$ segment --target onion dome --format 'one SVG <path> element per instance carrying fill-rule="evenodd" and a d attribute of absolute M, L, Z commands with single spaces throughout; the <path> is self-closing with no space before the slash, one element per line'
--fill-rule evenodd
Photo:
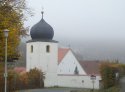
<path fill-rule="evenodd" d="M 30 33 L 32 40 L 45 40 L 43 39 L 48 40 L 52 40 L 53 36 L 54 36 L 54 32 L 52 27 L 47 23 L 46 22 L 43 18 L 43 13 L 44 13 L 42 10 L 42 19 L 36 24 L 31 28 Z"/>

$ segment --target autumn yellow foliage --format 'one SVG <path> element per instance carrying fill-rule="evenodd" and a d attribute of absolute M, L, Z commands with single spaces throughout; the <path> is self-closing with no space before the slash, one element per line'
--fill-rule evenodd
<path fill-rule="evenodd" d="M 4 51 L 5 44 L 5 40 L 3 30 L 6 29 L 10 30 L 8 38 L 8 60 L 13 59 L 11 58 L 19 57 L 19 53 L 18 46 L 20 42 L 20 36 L 22 32 L 20 31 L 24 30 L 23 24 L 24 20 L 23 17 L 24 17 L 22 12 L 20 8 L 17 9 L 13 8 L 14 6 L 13 7 L 11 2 L 8 2 L 12 0 L 4 0 L 0 2 L 0 61 L 3 61 L 4 59 L 4 55 L 5 51 L 4 53 L 5 49 Z M 19 0 L 15 0 L 15 2 L 17 1 Z M 6 2 L 8 3 L 5 3 Z M 18 4 L 17 5 L 18 7 Z"/>

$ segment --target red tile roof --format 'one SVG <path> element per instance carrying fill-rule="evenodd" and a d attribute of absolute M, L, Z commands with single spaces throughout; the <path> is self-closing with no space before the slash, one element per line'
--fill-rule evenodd
<path fill-rule="evenodd" d="M 26 71 L 26 68 L 24 67 L 15 67 L 14 70 L 15 71 L 18 73 L 20 73 Z"/>
<path fill-rule="evenodd" d="M 100 65 L 99 61 L 81 61 L 79 62 L 80 64 L 87 74 L 88 75 L 94 74 L 95 75 L 100 75 L 99 69 L 99 65 Z"/>
<path fill-rule="evenodd" d="M 67 53 L 70 49 L 68 48 L 59 48 L 58 51 L 58 63 L 60 63 Z"/>
<path fill-rule="evenodd" d="M 88 75 L 95 74 L 96 75 L 100 75 L 99 69 L 99 65 L 100 65 L 99 61 L 79 61 L 80 64 L 87 74 Z M 68 48 L 59 48 L 58 51 L 58 64 L 60 64 L 60 63 L 65 56 L 68 52 L 70 49 Z"/>

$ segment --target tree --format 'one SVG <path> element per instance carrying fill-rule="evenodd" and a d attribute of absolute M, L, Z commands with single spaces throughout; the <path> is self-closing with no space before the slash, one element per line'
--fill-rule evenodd
<path fill-rule="evenodd" d="M 112 64 L 108 62 L 105 62 L 101 63 L 100 67 L 100 71 L 103 84 L 104 88 L 108 88 L 114 86 L 115 84 L 115 72 L 113 67 L 111 67 Z"/>
<path fill-rule="evenodd" d="M 26 74 L 28 74 L 29 84 L 31 88 L 35 88 L 44 87 L 44 83 L 43 79 L 44 81 L 44 76 L 43 72 L 42 72 L 36 68 L 32 69 Z"/>
<path fill-rule="evenodd" d="M 3 92 L 4 90 L 4 75 L 3 77 L 4 73 L 4 63 L 0 63 L 0 92 Z"/>
<path fill-rule="evenodd" d="M 78 75 L 79 73 L 77 66 L 76 65 L 74 72 L 74 74 Z"/>
<path fill-rule="evenodd" d="M 28 9 L 26 6 L 25 0 L 0 0 L 0 61 L 3 61 L 4 57 L 4 47 L 5 41 L 4 37 L 3 30 L 6 29 L 10 30 L 8 40 L 8 59 L 13 59 L 11 58 L 19 57 L 19 53 L 18 48 L 17 48 L 20 42 L 20 35 L 25 35 L 26 33 L 26 28 L 23 27 L 25 18 L 24 13 L 24 11 L 28 11 L 30 14 L 30 10 L 29 12 Z"/>

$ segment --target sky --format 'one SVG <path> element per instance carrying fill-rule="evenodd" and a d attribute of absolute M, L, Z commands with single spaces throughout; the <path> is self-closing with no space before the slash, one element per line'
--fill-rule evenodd
<path fill-rule="evenodd" d="M 85 59 L 92 59 L 90 60 L 99 59 L 118 59 L 122 61 L 125 61 L 125 0 L 26 0 L 27 2 L 28 7 L 30 7 L 34 14 L 34 16 L 33 17 L 27 16 L 27 20 L 25 23 L 25 27 L 29 26 L 30 28 L 35 24 L 40 21 L 42 14 L 41 16 L 42 7 L 44 7 L 44 17 L 45 21 L 51 25 L 53 27 L 54 31 L 54 40 L 60 41 L 59 42 L 61 46 L 69 46 L 77 52 L 82 54 L 82 58 Z"/>

